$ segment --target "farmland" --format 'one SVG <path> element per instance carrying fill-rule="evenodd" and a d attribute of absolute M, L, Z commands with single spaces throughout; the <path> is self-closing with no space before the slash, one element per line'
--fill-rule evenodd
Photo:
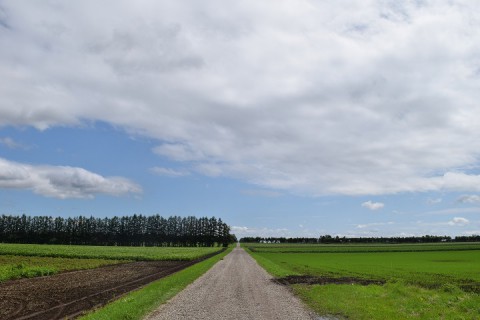
<path fill-rule="evenodd" d="M 216 247 L 202 247 L 198 248 L 190 247 L 122 247 L 90 246 L 48 245 L 18 244 L 0 244 L 0 281 L 11 279 L 49 275 L 65 271 L 96 268 L 102 266 L 111 264 L 124 263 L 132 261 L 156 261 L 161 260 L 190 261 L 215 252 L 222 248 Z"/>
<path fill-rule="evenodd" d="M 351 319 L 365 319 L 452 318 L 477 319 L 480 315 L 480 244 L 462 243 L 442 243 L 436 244 L 368 245 L 295 245 L 244 244 L 256 260 L 273 275 L 291 284 L 295 293 L 317 312 L 322 315 L 334 315 Z"/>
<path fill-rule="evenodd" d="M 11 279 L 27 278 L 50 275 L 65 271 L 97 268 L 101 266 L 121 263 L 125 263 L 125 260 L 97 259 L 86 259 L 64 258 L 41 257 L 23 256 L 18 256 L 0 255 L 0 282 Z"/>
<path fill-rule="evenodd" d="M 80 313 L 96 305 L 102 305 L 114 298 L 139 287 L 193 265 L 200 260 L 222 251 L 221 247 L 103 247 L 87 246 L 0 244 L 0 319 L 10 319 L 35 313 L 38 317 L 59 318 Z M 34 279 L 5 281 L 23 277 L 38 277 Z M 86 269 L 77 272 L 63 273 L 63 271 Z M 52 275 L 50 277 L 37 278 L 44 275 Z"/>
<path fill-rule="evenodd" d="M 130 260 L 136 260 L 140 261 L 151 260 L 192 260 L 217 251 L 222 249 L 218 247 L 134 247 L 112 246 L 91 246 L 69 245 L 46 245 L 24 244 L 6 244 L 0 243 L 0 255 L 32 256 L 45 257 L 68 258 L 97 259 Z"/>
<path fill-rule="evenodd" d="M 480 243 L 426 243 L 394 244 L 326 244 L 313 245 L 311 244 L 259 244 L 258 243 L 245 245 L 257 252 L 265 252 L 298 253 L 327 253 L 358 252 L 362 253 L 369 252 L 411 252 L 434 251 L 453 251 L 476 250 L 480 250 Z"/>

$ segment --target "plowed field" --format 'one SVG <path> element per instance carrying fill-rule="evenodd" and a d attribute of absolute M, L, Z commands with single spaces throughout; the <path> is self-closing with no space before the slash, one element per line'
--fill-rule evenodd
<path fill-rule="evenodd" d="M 8 320 L 13 319 L 59 319 L 72 318 L 81 314 L 86 310 L 103 305 L 125 293 L 140 287 L 148 283 L 166 276 L 194 264 L 200 260 L 191 261 L 159 261 L 137 262 L 108 266 L 95 269 L 69 272 L 46 277 L 8 281 L 0 284 L 0 319 Z"/>

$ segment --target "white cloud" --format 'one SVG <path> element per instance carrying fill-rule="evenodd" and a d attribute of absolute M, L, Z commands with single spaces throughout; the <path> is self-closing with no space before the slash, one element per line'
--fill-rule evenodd
<path fill-rule="evenodd" d="M 478 207 L 471 207 L 467 208 L 449 208 L 440 210 L 430 211 L 423 213 L 425 215 L 443 215 L 464 214 L 475 214 L 480 213 L 480 208 Z"/>
<path fill-rule="evenodd" d="M 460 196 L 457 200 L 457 202 L 462 203 L 480 203 L 480 196 L 478 195 L 462 195 L 464 196 Z"/>
<path fill-rule="evenodd" d="M 105 177 L 78 167 L 58 166 L 48 166 L 44 165 L 38 166 L 9 161 L 0 157 L 0 188 L 15 189 L 27 189 L 44 196 L 62 199 L 71 198 L 92 198 L 98 194 L 104 194 L 118 196 L 129 193 L 139 193 L 143 190 L 139 186 L 127 179 L 120 177 Z"/>
<path fill-rule="evenodd" d="M 5 146 L 11 149 L 14 149 L 25 148 L 22 144 L 17 142 L 11 138 L 9 137 L 0 137 L 0 144 Z"/>
<path fill-rule="evenodd" d="M 380 209 L 384 207 L 384 203 L 378 202 L 372 202 L 370 199 L 369 201 L 362 203 L 361 206 L 367 208 L 371 210 L 376 210 Z"/>
<path fill-rule="evenodd" d="M 292 236 L 289 230 L 284 228 L 279 228 L 275 229 L 269 228 L 260 228 L 241 226 L 231 226 L 231 232 L 236 235 L 239 240 L 242 237 L 290 237 Z"/>
<path fill-rule="evenodd" d="M 473 235 L 480 235 L 480 230 L 468 230 L 470 231 L 465 231 L 463 234 L 468 236 Z"/>
<path fill-rule="evenodd" d="M 464 226 L 470 223 L 471 222 L 467 219 L 462 217 L 455 217 L 450 221 L 449 220 L 448 225 L 453 226 Z"/>
<path fill-rule="evenodd" d="M 442 202 L 442 199 L 441 198 L 437 198 L 433 199 L 432 198 L 428 198 L 427 200 L 427 204 L 432 205 L 438 204 Z"/>
<path fill-rule="evenodd" d="M 179 177 L 188 176 L 190 173 L 188 171 L 184 170 L 176 170 L 171 168 L 157 167 L 153 167 L 152 169 L 151 167 L 151 172 L 161 176 L 175 177 Z"/>
<path fill-rule="evenodd" d="M 374 227 L 389 225 L 393 225 L 395 223 L 393 222 L 379 222 L 377 223 L 373 223 L 359 224 L 355 227 L 358 229 L 364 229 Z"/>
<path fill-rule="evenodd" d="M 242 190 L 241 193 L 247 195 L 252 196 L 256 196 L 273 198 L 280 197 L 282 194 L 279 192 L 274 191 L 270 190 L 254 189 L 245 189 L 247 190 Z"/>
<path fill-rule="evenodd" d="M 0 125 L 33 126 L 41 130 L 58 125 L 79 125 L 82 121 L 101 120 L 159 140 L 155 153 L 183 163 L 189 169 L 207 175 L 240 178 L 261 187 L 311 195 L 339 194 L 358 195 L 424 191 L 480 192 L 480 175 L 466 173 L 468 169 L 478 164 L 480 108 L 480 22 L 474 14 L 475 4 L 445 1 L 405 2 L 349 1 L 347 8 L 343 3 L 301 0 L 232 2 L 227 5 L 221 1 L 110 1 L 101 2 L 3 1 L 0 12 L 0 97 Z"/>

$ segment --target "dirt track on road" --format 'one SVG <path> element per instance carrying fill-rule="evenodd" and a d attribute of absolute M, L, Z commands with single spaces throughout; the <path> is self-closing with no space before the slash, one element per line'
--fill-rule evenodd
<path fill-rule="evenodd" d="M 265 320 L 269 319 L 282 320 L 293 320 L 316 319 L 315 315 L 306 309 L 302 303 L 290 292 L 288 288 L 272 281 L 272 277 L 262 268 L 255 261 L 243 248 L 237 247 L 228 255 L 205 274 L 168 302 L 148 316 L 145 320 L 183 320 L 188 319 L 197 320 L 206 319 L 211 320 L 240 319 Z"/>

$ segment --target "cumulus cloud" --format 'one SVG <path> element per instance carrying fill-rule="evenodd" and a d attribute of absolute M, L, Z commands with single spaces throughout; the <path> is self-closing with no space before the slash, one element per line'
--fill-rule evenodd
<path fill-rule="evenodd" d="M 52 1 L 2 1 L 0 13 L 0 97 L 0 125 L 33 126 L 41 130 L 58 125 L 77 125 L 86 120 L 100 120 L 158 140 L 157 154 L 183 163 L 189 169 L 206 175 L 235 177 L 266 188 L 311 195 L 339 194 L 358 195 L 424 191 L 480 192 L 480 175 L 468 173 L 468 169 L 478 164 L 480 145 L 480 90 L 480 21 L 475 17 L 475 5 L 442 0 L 429 2 L 350 1 L 347 8 L 343 3 L 302 0 L 272 1 L 244 1 L 227 3 L 218 0 L 196 1 L 111 1 L 62 2 Z"/>
<path fill-rule="evenodd" d="M 152 169 L 151 167 L 151 172 L 161 176 L 175 177 L 179 177 L 188 176 L 190 173 L 188 171 L 184 170 L 176 170 L 171 168 L 157 167 L 153 167 Z"/>
<path fill-rule="evenodd" d="M 455 217 L 450 221 L 449 220 L 448 225 L 453 226 L 464 226 L 470 223 L 471 222 L 467 219 L 462 217 Z"/>
<path fill-rule="evenodd" d="M 15 189 L 27 189 L 43 196 L 62 199 L 71 198 L 92 198 L 98 194 L 104 194 L 118 196 L 130 193 L 139 193 L 143 190 L 139 186 L 127 179 L 120 177 L 105 177 L 78 167 L 58 166 L 49 166 L 43 165 L 37 166 L 9 161 L 0 157 L 0 188 Z"/>
<path fill-rule="evenodd" d="M 457 200 L 457 202 L 462 203 L 480 203 L 480 196 L 478 195 L 462 195 L 464 196 L 460 196 Z"/>
<path fill-rule="evenodd" d="M 360 205 L 371 210 L 376 210 L 380 209 L 384 207 L 384 203 L 378 202 L 373 202 L 370 200 L 366 202 L 364 202 Z"/>

